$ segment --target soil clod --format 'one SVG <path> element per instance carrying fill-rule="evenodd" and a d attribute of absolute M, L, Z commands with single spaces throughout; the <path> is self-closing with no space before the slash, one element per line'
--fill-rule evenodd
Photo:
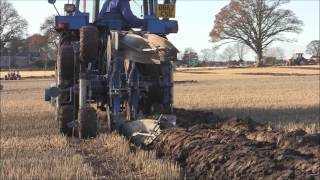
<path fill-rule="evenodd" d="M 158 156 L 173 159 L 179 162 L 186 172 L 186 177 L 193 179 L 207 179 L 209 178 L 218 179 L 315 179 L 319 178 L 320 166 L 319 162 L 320 154 L 320 146 L 319 142 L 320 138 L 320 134 L 308 134 L 304 131 L 300 129 L 292 132 L 287 132 L 272 129 L 265 124 L 255 122 L 249 119 L 245 120 L 234 118 L 226 120 L 219 120 L 219 118 L 209 113 L 204 113 L 205 117 L 201 118 L 203 123 L 199 124 L 199 120 L 192 120 L 189 118 L 197 118 L 196 114 L 189 116 L 188 121 L 182 119 L 178 124 L 181 123 L 183 128 L 173 128 L 165 130 L 157 138 L 155 142 L 155 146 Z M 198 122 L 194 125 L 189 126 L 193 122 Z M 182 122 L 189 122 L 189 124 L 182 123 Z M 179 112 L 184 110 L 177 110 Z M 210 117 L 214 119 L 209 120 Z"/>

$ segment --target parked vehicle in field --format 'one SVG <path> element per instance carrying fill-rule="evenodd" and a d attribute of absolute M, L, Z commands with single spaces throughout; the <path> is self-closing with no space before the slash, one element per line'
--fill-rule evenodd
<path fill-rule="evenodd" d="M 19 72 L 20 71 L 13 70 L 11 70 L 5 75 L 4 79 L 7 80 L 21 80 L 21 76 Z"/>

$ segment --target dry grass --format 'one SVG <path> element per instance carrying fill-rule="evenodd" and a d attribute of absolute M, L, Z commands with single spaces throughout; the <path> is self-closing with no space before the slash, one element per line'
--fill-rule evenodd
<path fill-rule="evenodd" d="M 84 154 L 87 154 L 87 160 L 91 162 L 92 166 L 93 166 L 98 178 L 119 179 L 179 179 L 180 175 L 180 170 L 178 165 L 168 160 L 162 159 L 157 159 L 155 151 L 146 151 L 139 148 L 133 145 L 128 143 L 128 141 L 125 137 L 119 136 L 116 132 L 111 134 L 104 134 L 93 140 L 87 141 L 81 144 L 81 148 Z"/>
<path fill-rule="evenodd" d="M 54 120 L 54 109 L 43 101 L 43 89 L 53 81 L 38 80 L 8 81 L 1 81 L 4 88 L 1 92 L 0 150 L 0 179 L 100 179 L 173 179 L 179 177 L 180 171 L 176 164 L 166 160 L 156 160 L 154 151 L 149 152 L 130 146 L 126 139 L 116 134 L 102 135 L 93 140 L 77 142 L 73 142 L 59 134 L 57 124 Z M 303 128 L 310 132 L 320 132 L 319 117 L 319 73 L 318 66 L 311 68 L 273 68 L 251 69 L 208 69 L 185 70 L 175 74 L 176 80 L 197 80 L 199 83 L 189 84 L 179 84 L 175 86 L 175 106 L 180 108 L 193 109 L 203 109 L 213 111 L 222 116 L 237 116 L 244 117 L 249 116 L 256 120 L 269 122 L 282 128 L 289 130 L 299 128 Z"/>
<path fill-rule="evenodd" d="M 213 111 L 218 114 L 227 117 L 234 116 L 245 117 L 249 116 L 256 120 L 260 121 L 269 122 L 275 126 L 282 127 L 288 130 L 299 128 L 303 128 L 310 132 L 320 132 L 319 117 L 319 87 L 319 66 L 311 66 L 311 68 L 289 68 L 252 68 L 230 69 L 215 69 L 211 70 L 203 69 L 180 70 L 175 75 L 175 80 L 196 80 L 199 82 L 195 84 L 175 85 L 175 106 L 180 108 L 195 109 L 203 109 Z"/>
<path fill-rule="evenodd" d="M 4 81 L 0 83 L 5 87 L 1 92 L 1 110 L 0 133 L 0 179 L 97 179 L 101 178 L 112 179 L 134 179 L 144 177 L 155 179 L 162 176 L 165 179 L 179 177 L 180 172 L 178 166 L 174 163 L 164 160 L 157 160 L 154 151 L 147 152 L 140 149 L 136 149 L 135 153 L 130 153 L 129 142 L 124 138 L 116 134 L 108 135 L 103 135 L 94 140 L 84 141 L 74 143 L 59 133 L 57 122 L 54 121 L 54 109 L 47 103 L 43 101 L 43 89 L 53 81 L 36 79 L 38 80 L 8 81 Z M 99 172 L 99 168 L 107 167 L 110 172 Z M 98 167 L 96 164 L 97 161 L 101 162 Z"/>
<path fill-rule="evenodd" d="M 57 124 L 54 120 L 54 115 L 52 107 L 44 103 L 42 99 L 43 88 L 48 84 L 48 81 L 36 80 L 38 81 L 29 81 L 9 82 L 3 83 L 4 89 L 1 93 L 1 129 L 0 146 L 1 150 L 0 179 L 79 179 L 88 178 L 93 176 L 92 169 L 88 164 L 84 163 L 84 159 L 72 149 L 68 145 L 66 138 L 59 134 Z"/>

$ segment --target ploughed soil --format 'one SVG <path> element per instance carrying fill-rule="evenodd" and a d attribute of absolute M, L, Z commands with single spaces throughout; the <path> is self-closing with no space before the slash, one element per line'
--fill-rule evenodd
<path fill-rule="evenodd" d="M 209 112 L 180 110 L 175 110 L 178 117 L 177 124 L 181 127 L 168 129 L 164 130 L 154 143 L 158 156 L 172 159 L 178 161 L 185 170 L 185 177 L 188 179 L 320 179 L 320 134 L 308 134 L 303 130 L 297 130 L 290 132 L 285 132 L 274 129 L 266 124 L 258 123 L 250 119 L 243 120 L 238 118 L 222 119 Z"/>

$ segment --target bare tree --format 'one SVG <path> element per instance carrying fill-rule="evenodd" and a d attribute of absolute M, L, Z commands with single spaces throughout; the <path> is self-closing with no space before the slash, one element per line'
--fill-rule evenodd
<path fill-rule="evenodd" d="M 41 33 L 46 37 L 47 43 L 46 41 L 47 45 L 42 47 L 41 48 L 43 53 L 44 51 L 47 53 L 46 58 L 50 60 L 54 60 L 56 59 L 58 48 L 57 50 L 57 45 L 59 41 L 59 34 L 56 32 L 55 27 L 55 15 L 50 15 L 52 16 L 47 17 L 43 23 L 41 24 L 40 29 Z"/>
<path fill-rule="evenodd" d="M 239 43 L 236 43 L 234 47 L 237 53 L 237 55 L 239 60 L 243 60 L 244 58 L 245 53 L 246 55 L 247 49 L 248 51 L 247 45 L 246 45 L 242 43 L 238 42 Z"/>
<path fill-rule="evenodd" d="M 261 66 L 262 62 L 263 50 L 274 41 L 286 41 L 290 40 L 282 36 L 284 32 L 298 33 L 302 31 L 303 22 L 297 18 L 291 10 L 279 9 L 281 5 L 289 2 L 289 0 L 231 0 L 231 2 L 226 6 L 216 15 L 213 28 L 210 34 L 213 42 L 218 42 L 227 40 L 238 41 L 245 44 L 253 50 L 257 55 L 257 66 Z"/>
<path fill-rule="evenodd" d="M 57 42 L 59 39 L 59 34 L 56 32 L 55 27 L 55 15 L 54 15 L 47 17 L 43 23 L 42 23 L 40 27 L 40 31 L 46 36 L 47 36 L 48 40 L 48 42 Z"/>
<path fill-rule="evenodd" d="M 218 48 L 217 47 L 213 47 L 211 48 L 207 48 L 203 49 L 200 51 L 201 57 L 202 60 L 205 61 L 214 61 L 216 57 L 217 53 L 216 52 Z"/>
<path fill-rule="evenodd" d="M 236 56 L 236 52 L 233 47 L 229 46 L 227 46 L 222 53 L 221 56 L 224 60 L 227 59 L 228 61 L 232 61 L 232 59 Z"/>
<path fill-rule="evenodd" d="M 318 40 L 314 40 L 312 41 L 307 45 L 306 49 L 306 53 L 310 55 L 319 56 L 320 56 L 320 41 Z"/>
<path fill-rule="evenodd" d="M 6 43 L 15 39 L 20 39 L 26 34 L 27 26 L 27 21 L 19 15 L 17 11 L 13 8 L 12 4 L 10 3 L 6 0 L 1 0 L 0 3 L 0 48 L 4 47 Z"/>

